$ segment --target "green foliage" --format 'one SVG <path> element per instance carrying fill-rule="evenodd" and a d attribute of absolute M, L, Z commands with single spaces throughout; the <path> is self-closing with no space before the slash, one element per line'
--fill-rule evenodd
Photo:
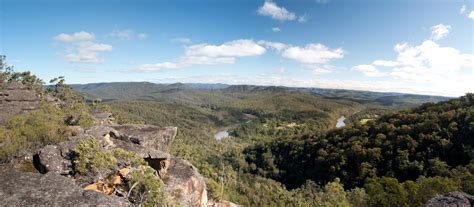
<path fill-rule="evenodd" d="M 104 176 L 103 173 L 106 172 L 116 165 L 117 161 L 112 152 L 104 150 L 97 139 L 93 138 L 82 140 L 76 145 L 75 151 L 78 155 L 77 159 L 74 161 L 75 165 L 75 168 L 79 173 L 84 174 L 90 173 L 97 174 Z"/>
<path fill-rule="evenodd" d="M 472 113 L 474 109 L 474 94 L 467 94 L 466 96 L 437 104 L 426 104 L 414 109 L 386 115 L 364 125 L 358 124 L 327 132 L 325 135 L 306 135 L 299 138 L 291 137 L 258 144 L 243 151 L 250 166 L 255 166 L 254 170 L 250 167 L 249 172 L 269 177 L 282 182 L 291 188 L 300 186 L 305 180 L 309 179 L 322 183 L 326 183 L 339 176 L 343 184 L 350 188 L 361 186 L 366 178 L 378 176 L 391 176 L 401 181 L 414 180 L 421 176 L 450 176 L 450 169 L 459 166 L 466 166 L 473 158 L 474 141 L 474 117 Z"/>
<path fill-rule="evenodd" d="M 8 83 L 15 82 L 21 83 L 29 89 L 34 90 L 40 94 L 42 94 L 43 90 L 43 86 L 44 82 L 36 76 L 32 74 L 32 73 L 28 71 L 22 72 L 16 72 L 14 71 L 14 67 L 7 64 L 5 55 L 0 55 L 0 90 L 4 88 Z"/>
<path fill-rule="evenodd" d="M 128 182 L 128 187 L 131 192 L 129 198 L 132 202 L 137 203 L 143 204 L 146 206 L 155 206 L 167 203 L 164 195 L 163 188 L 164 184 L 159 178 L 156 171 L 152 168 L 148 166 L 140 166 L 138 170 L 131 171 L 130 179 Z"/>
<path fill-rule="evenodd" d="M 345 207 L 350 206 L 349 200 L 347 198 L 347 193 L 345 192 L 343 187 L 338 178 L 336 178 L 334 182 L 330 182 L 324 186 L 324 193 L 322 197 L 322 206 L 334 206 Z"/>
<path fill-rule="evenodd" d="M 460 186 L 452 179 L 444 177 L 428 177 L 430 178 L 421 177 L 415 181 L 407 181 L 403 183 L 399 183 L 395 178 L 383 177 L 381 178 L 371 178 L 367 179 L 364 186 L 369 197 L 369 205 L 374 206 L 423 206 L 426 202 L 437 194 L 440 194 L 448 192 L 458 191 Z"/>
<path fill-rule="evenodd" d="M 84 128 L 87 128 L 92 126 L 95 124 L 95 120 L 93 116 L 89 113 L 85 111 L 78 110 L 67 115 L 65 122 L 67 125 L 76 126 L 80 126 Z"/>
<path fill-rule="evenodd" d="M 347 197 L 352 206 L 357 207 L 364 207 L 368 206 L 368 195 L 365 190 L 364 188 L 360 188 L 356 187 L 347 192 Z"/>
<path fill-rule="evenodd" d="M 147 165 L 146 161 L 135 153 L 126 151 L 120 148 L 115 148 L 111 150 L 112 155 L 116 158 L 118 163 L 123 166 L 132 166 Z"/>
<path fill-rule="evenodd" d="M 3 136 L 0 136 L 0 162 L 7 162 L 15 158 L 22 156 L 28 152 L 35 151 L 46 145 L 56 143 L 67 140 L 72 132 L 64 124 L 63 117 L 63 112 L 55 107 L 46 103 L 42 103 L 41 111 L 33 112 L 16 116 L 12 118 L 8 121 L 3 129 L 0 126 Z"/>
<path fill-rule="evenodd" d="M 129 200 L 135 203 L 143 204 L 146 206 L 155 206 L 166 202 L 163 190 L 163 184 L 155 170 L 146 163 L 146 161 L 135 153 L 126 151 L 120 148 L 116 148 L 109 150 L 104 150 L 97 139 L 92 138 L 82 140 L 76 145 L 75 152 L 77 153 L 77 157 L 74 162 L 76 171 L 81 174 L 87 174 L 91 173 L 104 178 L 113 173 L 113 169 L 127 167 L 132 169 L 129 176 L 127 175 L 126 189 L 130 192 L 128 196 Z"/>
<path fill-rule="evenodd" d="M 427 201 L 431 198 L 435 196 L 436 194 L 440 194 L 449 192 L 458 191 L 459 189 L 458 183 L 454 182 L 452 179 L 445 177 L 431 177 L 427 178 L 423 177 L 421 177 L 417 179 L 416 184 L 418 185 L 418 189 L 416 192 L 416 196 L 415 203 L 411 204 L 421 206 Z"/>
<path fill-rule="evenodd" d="M 85 103 L 85 99 L 83 95 L 73 91 L 71 87 L 65 84 L 65 80 L 64 77 L 59 77 L 54 79 L 49 82 L 56 84 L 52 87 L 48 88 L 47 93 L 59 99 L 60 101 L 60 108 L 64 111 L 65 115 L 65 124 L 73 126 L 80 126 L 86 128 L 93 126 L 95 123 L 95 118 L 89 113 L 94 109 Z M 98 109 L 94 106 L 95 111 L 101 111 Z"/>
<path fill-rule="evenodd" d="M 471 161 L 471 163 L 464 167 L 465 166 L 459 166 L 451 170 L 451 175 L 450 177 L 458 183 L 459 183 L 462 191 L 472 195 L 474 195 L 474 161 Z"/>
<path fill-rule="evenodd" d="M 384 177 L 380 178 L 368 178 L 364 186 L 369 196 L 369 204 L 372 206 L 385 206 L 389 207 L 402 206 L 407 206 L 406 202 L 408 194 L 404 189 L 402 185 L 395 178 Z"/>

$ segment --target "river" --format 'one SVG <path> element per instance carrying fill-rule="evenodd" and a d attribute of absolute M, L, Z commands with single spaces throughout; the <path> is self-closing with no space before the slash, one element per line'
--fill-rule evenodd
<path fill-rule="evenodd" d="M 343 116 L 341 116 L 338 120 L 337 118 L 336 128 L 340 128 L 345 126 L 346 125 L 344 121 L 346 118 Z"/>
<path fill-rule="evenodd" d="M 220 131 L 214 135 L 215 139 L 217 140 L 221 140 L 225 138 L 229 137 L 229 134 L 227 130 L 223 130 L 225 131 Z"/>

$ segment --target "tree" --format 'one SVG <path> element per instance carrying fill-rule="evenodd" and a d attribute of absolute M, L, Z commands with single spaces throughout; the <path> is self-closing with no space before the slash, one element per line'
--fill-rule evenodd
<path fill-rule="evenodd" d="M 369 196 L 369 204 L 372 206 L 385 206 L 390 207 L 407 206 L 406 202 L 408 194 L 400 183 L 395 178 L 385 177 L 380 178 L 376 177 L 377 178 L 370 178 L 366 181 L 364 186 Z"/>

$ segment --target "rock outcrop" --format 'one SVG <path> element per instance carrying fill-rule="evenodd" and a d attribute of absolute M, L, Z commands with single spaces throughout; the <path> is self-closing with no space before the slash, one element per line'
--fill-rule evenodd
<path fill-rule="evenodd" d="M 111 126 L 120 133 L 119 139 L 137 144 L 141 146 L 158 150 L 165 152 L 169 152 L 173 141 L 177 133 L 177 127 L 161 128 L 156 126 L 150 125 L 138 125 L 123 125 Z"/>
<path fill-rule="evenodd" d="M 99 125 L 84 129 L 78 126 L 72 127 L 78 133 L 66 141 L 53 145 L 47 145 L 32 156 L 33 166 L 41 173 L 19 172 L 11 170 L 1 172 L 0 181 L 3 185 L 0 189 L 0 205 L 13 206 L 39 205 L 46 206 L 95 205 L 120 206 L 132 205 L 129 201 L 110 192 L 106 194 L 97 187 L 93 187 L 103 181 L 104 177 L 111 176 L 119 183 L 122 179 L 127 179 L 123 173 L 117 173 L 123 170 L 132 171 L 131 167 L 118 162 L 113 169 L 104 169 L 105 173 L 99 172 L 99 176 L 92 173 L 78 173 L 75 161 L 78 157 L 77 146 L 81 141 L 94 138 L 98 140 L 101 150 L 112 150 L 120 148 L 128 152 L 133 152 L 143 159 L 153 168 L 157 171 L 157 175 L 164 181 L 166 192 L 170 197 L 172 203 L 178 203 L 182 206 L 207 206 L 207 194 L 205 181 L 196 168 L 186 161 L 179 158 L 173 158 L 169 153 L 177 132 L 177 127 L 164 128 L 151 125 L 114 125 L 114 120 L 110 113 L 97 112 L 93 115 Z M 0 125 L 4 124 L 11 117 L 19 114 L 39 110 L 41 106 L 40 102 L 43 100 L 50 103 L 60 103 L 55 99 L 47 96 L 42 98 L 34 91 L 28 89 L 20 83 L 13 82 L 0 92 Z M 96 190 L 83 190 L 85 188 Z"/>
<path fill-rule="evenodd" d="M 77 155 L 75 151 L 76 146 L 80 141 L 85 139 L 96 138 L 104 149 L 120 148 L 126 151 L 133 152 L 145 159 L 151 167 L 155 169 L 160 177 L 165 183 L 165 189 L 171 200 L 178 203 L 183 206 L 207 206 L 207 194 L 205 180 L 199 173 L 197 169 L 188 162 L 179 158 L 172 158 L 169 152 L 172 143 L 178 130 L 174 127 L 168 128 L 162 128 L 150 125 L 118 125 L 108 126 L 102 125 L 92 127 L 86 130 L 78 128 L 79 132 L 77 136 L 71 137 L 70 140 L 54 145 L 45 146 L 38 154 L 34 156 L 34 165 L 41 173 L 54 174 L 68 176 L 73 174 L 73 170 L 74 160 Z M 82 187 L 98 180 L 95 176 L 88 178 L 81 178 L 79 183 L 76 179 L 76 184 Z"/>
<path fill-rule="evenodd" d="M 2 206 L 75 206 L 79 205 L 86 206 L 126 206 L 130 205 L 129 202 L 119 197 L 108 196 L 102 193 L 84 190 L 75 184 L 74 180 L 70 178 L 52 173 L 49 173 L 44 175 L 36 173 L 18 172 L 12 172 L 3 173 L 0 177 L 0 183 L 2 183 L 2 187 L 0 189 L 0 201 Z"/>
<path fill-rule="evenodd" d="M 167 190 L 173 198 L 173 200 L 178 200 L 182 206 L 207 206 L 207 195 L 206 186 L 204 178 L 200 175 L 197 169 L 188 162 L 184 160 L 177 158 L 171 158 L 169 166 L 166 175 L 163 180 L 166 184 L 166 188 Z"/>
<path fill-rule="evenodd" d="M 23 113 L 38 110 L 40 107 L 40 99 L 35 91 L 29 90 L 24 86 L 19 83 L 13 82 L 8 85 L 6 89 L 0 92 L 0 125 L 4 124 L 10 117 Z"/>
<path fill-rule="evenodd" d="M 474 196 L 472 196 L 462 192 L 452 192 L 441 195 L 438 195 L 428 201 L 425 206 L 428 207 L 469 207 L 474 206 Z"/>

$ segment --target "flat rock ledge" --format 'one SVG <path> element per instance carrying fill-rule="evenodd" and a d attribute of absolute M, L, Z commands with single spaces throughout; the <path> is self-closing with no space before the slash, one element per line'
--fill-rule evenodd
<path fill-rule="evenodd" d="M 15 172 L 11 171 L 5 173 L 0 176 L 0 183 L 2 183 L 2 187 L 0 189 L 0 201 L 2 206 L 80 206 L 130 206 L 129 202 L 119 197 L 110 196 L 94 191 L 85 191 L 75 184 L 73 179 L 63 176 L 51 173 L 45 174 L 21 172 Z"/>

